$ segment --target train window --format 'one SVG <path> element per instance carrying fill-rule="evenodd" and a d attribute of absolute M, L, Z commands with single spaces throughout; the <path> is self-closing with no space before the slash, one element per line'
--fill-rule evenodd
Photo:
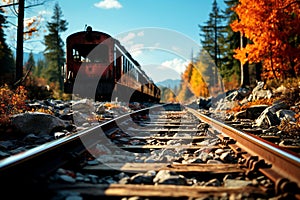
<path fill-rule="evenodd" d="M 96 44 L 78 44 L 73 46 L 73 57 L 74 61 L 83 62 L 90 62 L 103 63 L 107 63 L 109 59 L 109 50 L 107 45 L 103 44 L 98 45 Z"/>
<path fill-rule="evenodd" d="M 127 58 L 123 57 L 123 73 L 126 73 L 126 65 L 127 61 L 126 63 L 126 59 Z"/>

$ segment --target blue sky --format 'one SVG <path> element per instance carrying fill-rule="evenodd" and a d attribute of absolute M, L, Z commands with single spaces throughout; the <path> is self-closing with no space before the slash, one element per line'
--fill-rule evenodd
<path fill-rule="evenodd" d="M 63 12 L 63 18 L 67 20 L 68 24 L 68 30 L 61 35 L 63 40 L 69 35 L 77 31 L 83 31 L 86 24 L 92 26 L 94 30 L 105 32 L 112 36 L 124 41 L 123 45 L 129 49 L 140 46 L 140 49 L 135 49 L 131 52 L 140 64 L 145 66 L 144 69 L 153 79 L 156 82 L 169 78 L 178 79 L 186 64 L 188 63 L 190 56 L 183 56 L 179 53 L 168 51 L 169 49 L 159 47 L 162 42 L 159 34 L 157 34 L 157 41 L 154 45 L 155 38 L 153 41 L 152 51 L 146 50 L 140 40 L 135 41 L 134 45 L 132 39 L 135 37 L 142 36 L 146 37 L 149 26 L 158 33 L 159 29 L 168 30 L 165 34 L 171 34 L 170 38 L 176 36 L 180 36 L 173 40 L 174 44 L 173 49 L 182 47 L 175 47 L 179 39 L 187 40 L 187 43 L 191 42 L 200 45 L 199 29 L 198 25 L 203 23 L 208 20 L 208 16 L 212 9 L 212 4 L 213 0 L 61 0 L 57 1 Z M 31 8 L 26 11 L 25 18 L 30 21 L 30 19 L 39 16 L 40 25 L 44 25 L 46 21 L 51 18 L 55 1 L 50 0 L 44 5 Z M 45 26 L 40 29 L 39 36 L 36 36 L 25 43 L 25 51 L 39 52 L 45 50 L 42 44 L 43 36 L 46 30 Z M 9 39 L 13 40 L 15 32 L 15 28 L 11 27 L 7 33 Z M 224 7 L 223 0 L 217 0 L 218 5 L 222 10 Z M 187 47 L 186 51 L 191 55 L 192 49 Z M 153 48 L 156 46 L 158 47 L 154 52 Z M 12 47 L 15 43 L 11 42 Z M 11 22 L 14 19 L 10 18 Z"/>

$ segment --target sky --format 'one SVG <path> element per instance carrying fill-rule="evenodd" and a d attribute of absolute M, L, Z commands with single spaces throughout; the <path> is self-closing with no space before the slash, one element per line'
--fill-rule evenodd
<path fill-rule="evenodd" d="M 42 52 L 45 48 L 43 45 L 43 37 L 47 30 L 45 25 L 51 18 L 53 12 L 54 4 L 57 2 L 61 8 L 63 14 L 63 18 L 68 22 L 68 29 L 60 35 L 65 42 L 67 36 L 78 31 L 84 31 L 86 26 L 90 26 L 95 30 L 107 33 L 112 36 L 120 40 L 131 55 L 139 62 L 146 73 L 156 82 L 162 81 L 166 79 L 180 79 L 180 75 L 183 71 L 193 55 L 195 56 L 200 47 L 200 30 L 198 25 L 203 25 L 209 18 L 209 14 L 212 9 L 212 4 L 213 0 L 61 0 L 57 1 L 49 0 L 43 5 L 33 7 L 26 9 L 25 18 L 25 23 L 30 22 L 33 18 L 38 16 L 40 28 L 38 33 L 24 43 L 25 51 L 35 53 Z M 15 46 L 16 28 L 11 25 L 7 31 L 7 36 L 10 41 L 11 46 Z M 216 0 L 221 10 L 225 8 L 223 0 Z M 17 23 L 16 19 L 12 15 L 8 19 L 13 23 Z"/>

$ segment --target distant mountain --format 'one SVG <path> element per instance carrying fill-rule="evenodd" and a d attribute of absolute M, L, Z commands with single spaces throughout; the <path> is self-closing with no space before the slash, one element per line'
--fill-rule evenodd
<path fill-rule="evenodd" d="M 177 79 L 167 79 L 163 81 L 161 81 L 156 83 L 157 86 L 168 87 L 166 88 L 174 89 L 175 87 L 179 88 L 181 80 Z"/>
<path fill-rule="evenodd" d="M 39 60 L 44 60 L 44 56 L 43 52 L 38 52 L 40 53 L 33 53 L 34 61 L 37 62 Z M 29 58 L 30 52 L 24 52 L 23 55 L 23 63 L 26 64 L 26 62 L 27 62 Z M 14 56 L 16 59 L 16 55 L 14 51 Z"/>
<path fill-rule="evenodd" d="M 37 62 L 39 60 L 44 60 L 44 56 L 43 52 L 39 52 L 41 53 L 33 53 L 34 61 Z M 28 61 L 30 53 L 31 52 L 24 52 L 23 57 L 23 62 L 24 64 Z"/>

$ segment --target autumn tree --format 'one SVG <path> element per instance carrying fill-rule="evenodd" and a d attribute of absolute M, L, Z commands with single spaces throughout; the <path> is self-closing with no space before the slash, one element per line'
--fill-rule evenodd
<path fill-rule="evenodd" d="M 300 2 L 297 0 L 239 0 L 239 4 L 233 9 L 237 14 L 240 20 L 235 20 L 231 25 L 232 29 L 239 32 L 251 41 L 243 48 L 237 48 L 235 51 L 235 57 L 243 63 L 257 63 L 261 62 L 263 69 L 262 76 L 266 79 L 274 78 L 278 79 L 279 78 L 283 79 L 299 75 L 299 70 L 300 66 L 299 62 L 300 56 Z"/>
<path fill-rule="evenodd" d="M 6 18 L 3 14 L 3 10 L 4 9 L 0 8 L 0 64 L 0 72 L 1 70 L 0 77 L 0 84 L 7 83 L 8 80 L 6 79 L 11 79 L 12 81 L 14 77 L 15 65 L 13 55 L 11 50 L 7 44 L 6 42 L 4 30 L 7 26 L 7 23 Z"/>
<path fill-rule="evenodd" d="M 49 32 L 44 38 L 44 42 L 46 47 L 44 53 L 48 67 L 48 71 L 49 79 L 50 82 L 58 82 L 60 90 L 63 90 L 63 83 L 62 68 L 64 64 L 65 61 L 64 42 L 61 38 L 61 33 L 67 30 L 67 26 L 68 24 L 66 20 L 62 19 L 63 15 L 60 7 L 58 3 L 56 3 L 54 7 L 54 13 L 52 17 L 52 21 L 48 22 L 47 24 L 47 28 Z"/>
<path fill-rule="evenodd" d="M 179 99 L 188 99 L 183 96 L 188 95 L 188 92 L 192 92 L 194 96 L 199 97 L 207 97 L 209 94 L 207 84 L 203 77 L 201 73 L 201 70 L 191 62 L 191 64 L 190 62 L 186 68 L 186 69 L 182 75 L 182 80 L 181 89 L 183 89 L 185 90 L 181 95 Z"/>
<path fill-rule="evenodd" d="M 191 79 L 190 81 L 191 89 L 195 96 L 198 97 L 208 97 L 209 94 L 206 82 L 205 81 L 201 74 L 200 74 L 198 69 L 195 67 L 194 66 L 192 73 Z"/>

